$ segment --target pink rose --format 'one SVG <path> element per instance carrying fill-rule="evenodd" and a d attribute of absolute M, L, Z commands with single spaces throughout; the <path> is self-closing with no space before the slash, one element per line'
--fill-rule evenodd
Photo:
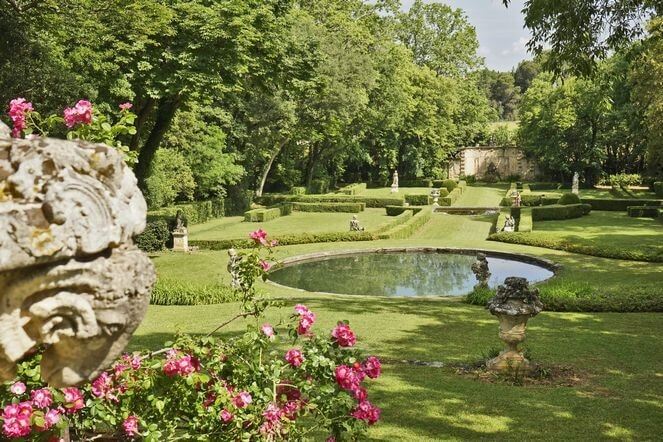
<path fill-rule="evenodd" d="M 51 393 L 48 389 L 44 388 L 40 389 L 31 391 L 31 400 L 34 406 L 41 408 L 46 408 L 51 405 L 53 401 Z"/>
<path fill-rule="evenodd" d="M 378 358 L 373 356 L 371 356 L 366 359 L 362 365 L 362 369 L 365 374 L 370 378 L 374 379 L 379 377 L 381 373 L 381 364 Z"/>
<path fill-rule="evenodd" d="M 15 395 L 22 395 L 26 390 L 26 385 L 22 382 L 18 381 L 20 382 L 16 382 L 10 386 L 10 391 Z"/>
<path fill-rule="evenodd" d="M 77 124 L 90 124 L 92 121 L 92 105 L 90 101 L 86 100 L 79 100 L 74 107 L 70 108 L 66 108 L 63 113 L 66 126 L 71 128 Z"/>
<path fill-rule="evenodd" d="M 273 340 L 275 336 L 275 334 L 273 328 L 270 324 L 263 324 L 261 328 L 262 333 L 269 338 Z"/>
<path fill-rule="evenodd" d="M 366 422 L 370 425 L 372 425 L 378 421 L 380 417 L 381 410 L 373 405 L 368 401 L 366 400 L 359 403 L 359 404 L 351 414 L 355 418 Z"/>
<path fill-rule="evenodd" d="M 95 397 L 102 398 L 108 398 L 112 391 L 113 387 L 113 382 L 111 378 L 107 372 L 102 372 L 91 384 L 91 389 L 92 393 Z"/>
<path fill-rule="evenodd" d="M 233 398 L 233 404 L 238 408 L 243 408 L 245 407 L 252 402 L 252 397 L 248 392 L 244 391 L 242 391 Z"/>
<path fill-rule="evenodd" d="M 124 420 L 122 425 L 125 433 L 128 437 L 133 437 L 138 434 L 138 419 L 135 415 L 130 415 Z"/>
<path fill-rule="evenodd" d="M 84 407 L 84 402 L 82 392 L 78 388 L 74 387 L 69 387 L 61 389 L 64 395 L 65 402 L 64 406 L 67 413 L 71 414 L 76 412 Z"/>
<path fill-rule="evenodd" d="M 270 264 L 266 261 L 261 259 L 260 262 L 260 264 L 264 272 L 268 271 L 271 267 L 271 264 Z"/>
<path fill-rule="evenodd" d="M 291 366 L 296 367 L 300 367 L 304 360 L 304 358 L 302 354 L 299 350 L 295 349 L 289 349 L 285 355 L 285 359 Z"/>
<path fill-rule="evenodd" d="M 267 234 L 268 233 L 261 228 L 249 234 L 250 238 L 254 240 L 257 244 L 267 245 L 267 239 L 266 241 Z"/>
<path fill-rule="evenodd" d="M 341 347 L 350 347 L 354 345 L 356 341 L 355 333 L 350 329 L 349 325 L 341 322 L 339 322 L 337 326 L 332 330 L 332 336 L 337 344 Z"/>
<path fill-rule="evenodd" d="M 28 401 L 27 401 L 16 404 L 10 404 L 4 407 L 2 416 L 3 422 L 3 431 L 4 435 L 13 438 L 23 437 L 28 436 L 31 432 L 31 419 L 33 411 L 32 404 Z"/>
<path fill-rule="evenodd" d="M 283 406 L 282 410 L 284 416 L 290 420 L 295 420 L 299 411 L 300 406 L 299 402 L 295 401 L 289 401 Z"/>
<path fill-rule="evenodd" d="M 131 109 L 133 106 L 134 105 L 130 102 L 126 102 L 121 104 L 120 103 L 119 108 L 123 111 L 125 111 Z"/>
<path fill-rule="evenodd" d="M 28 113 L 33 111 L 32 103 L 26 101 L 25 98 L 17 98 L 10 101 L 9 111 L 8 112 L 13 124 L 12 137 L 17 138 L 21 137 L 21 133 L 27 126 L 26 119 Z"/>
<path fill-rule="evenodd" d="M 225 423 L 227 423 L 233 420 L 234 417 L 233 414 L 226 409 L 223 409 L 220 413 L 219 418 Z"/>
<path fill-rule="evenodd" d="M 336 367 L 335 372 L 335 378 L 337 383 L 343 390 L 353 391 L 360 387 L 359 386 L 360 381 L 357 376 L 354 370 L 346 365 L 341 365 Z"/>
<path fill-rule="evenodd" d="M 44 418 L 45 425 L 43 430 L 47 430 L 58 424 L 61 418 L 61 414 L 59 410 L 55 409 L 50 409 L 45 413 Z"/>
<path fill-rule="evenodd" d="M 297 333 L 300 335 L 304 335 L 308 334 L 315 321 L 316 317 L 314 313 L 310 311 L 307 307 L 301 304 L 297 304 L 294 309 L 299 316 L 299 323 L 297 329 Z"/>
<path fill-rule="evenodd" d="M 330 436 L 324 441 L 327 442 L 336 442 L 336 438 L 334 436 Z"/>
<path fill-rule="evenodd" d="M 263 415 L 267 421 L 276 421 L 280 420 L 283 414 L 283 412 L 278 405 L 274 403 L 270 403 L 267 407 L 263 413 Z"/>

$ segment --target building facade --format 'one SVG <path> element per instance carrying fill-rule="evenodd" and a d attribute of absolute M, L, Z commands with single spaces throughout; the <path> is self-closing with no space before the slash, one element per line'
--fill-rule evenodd
<path fill-rule="evenodd" d="M 538 166 L 535 161 L 527 158 L 522 150 L 516 147 L 481 146 L 461 147 L 457 153 L 456 158 L 449 163 L 449 178 L 456 179 L 461 176 L 474 176 L 480 180 L 491 175 L 495 176 L 499 179 L 505 179 L 506 177 L 518 175 L 524 180 L 533 180 L 540 175 Z"/>

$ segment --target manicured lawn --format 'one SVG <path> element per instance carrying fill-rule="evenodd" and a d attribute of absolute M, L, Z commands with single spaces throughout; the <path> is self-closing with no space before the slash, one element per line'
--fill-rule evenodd
<path fill-rule="evenodd" d="M 591 211 L 590 215 L 575 219 L 560 221 L 534 221 L 534 234 L 555 235 L 578 243 L 631 250 L 654 249 L 663 252 L 663 224 L 659 219 L 645 218 L 631 218 L 624 212 Z"/>
<path fill-rule="evenodd" d="M 284 307 L 271 309 L 265 318 L 237 322 L 222 333 L 229 335 L 244 331 L 247 324 L 277 323 L 291 314 L 294 303 L 306 303 L 319 317 L 313 331 L 325 335 L 338 319 L 347 319 L 358 335 L 361 348 L 384 359 L 383 377 L 369 384 L 371 399 L 383 409 L 383 420 L 368 432 L 369 440 L 397 441 L 470 440 L 655 440 L 660 438 L 663 403 L 663 340 L 663 313 L 612 313 L 544 312 L 530 321 L 526 345 L 536 363 L 570 367 L 579 377 L 574 386 L 516 386 L 506 383 L 489 383 L 458 375 L 450 364 L 477 361 L 488 349 L 500 348 L 497 320 L 482 307 L 463 304 L 458 298 L 412 299 L 320 294 L 260 283 L 259 288 L 284 303 Z M 584 285 L 606 291 L 659 290 L 663 264 L 607 259 L 540 248 L 486 241 L 492 222 L 492 217 L 434 214 L 430 222 L 409 239 L 368 242 L 307 244 L 277 248 L 276 258 L 329 250 L 348 250 L 387 246 L 427 246 L 472 247 L 531 254 L 557 262 L 563 269 L 541 287 Z M 130 344 L 132 348 L 158 348 L 177 331 L 199 334 L 206 333 L 238 311 L 237 303 L 208 306 L 150 307 L 146 318 Z M 590 216 L 570 221 L 537 223 L 535 228 L 557 235 L 576 235 L 588 240 L 619 244 L 642 243 L 655 246 L 661 239 L 661 227 L 646 219 L 627 219 L 626 214 L 593 212 Z M 192 254 L 160 253 L 153 257 L 160 275 L 194 284 L 229 281 L 226 272 L 227 255 L 225 251 L 201 251 Z M 497 206 L 506 188 L 496 187 L 469 187 L 457 205 Z M 234 221 L 233 227 L 241 238 L 258 225 Z M 443 369 L 413 365 L 408 360 L 444 362 Z M 286 216 L 262 225 L 269 233 L 277 233 L 275 222 L 296 220 Z M 284 224 L 282 233 L 303 228 L 301 224 Z M 360 219 L 367 225 L 369 211 L 360 214 Z M 342 216 L 344 229 L 350 214 Z"/>
<path fill-rule="evenodd" d="M 277 218 L 264 223 L 245 222 L 243 217 L 227 217 L 213 220 L 206 223 L 191 226 L 189 230 L 191 240 L 216 240 L 246 238 L 249 232 L 261 228 L 267 230 L 273 235 L 280 235 L 290 233 L 303 233 L 341 232 L 349 231 L 349 222 L 354 214 L 350 213 L 294 212 L 290 215 Z M 385 209 L 367 209 L 363 212 L 357 213 L 360 224 L 368 230 L 374 229 L 390 221 L 393 218 L 387 217 Z"/>
<path fill-rule="evenodd" d="M 655 193 L 640 189 L 626 191 L 600 188 L 600 189 L 594 188 L 596 189 L 579 189 L 579 196 L 582 198 L 606 198 L 629 199 L 637 198 L 638 199 L 656 199 Z"/>

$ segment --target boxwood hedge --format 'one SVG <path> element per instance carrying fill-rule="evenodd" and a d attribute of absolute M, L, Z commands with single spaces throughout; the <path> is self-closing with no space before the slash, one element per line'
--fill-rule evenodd
<path fill-rule="evenodd" d="M 532 217 L 533 221 L 554 220 L 560 220 L 576 218 L 589 214 L 591 210 L 591 206 L 587 204 L 570 204 L 568 205 L 555 205 L 535 207 L 531 208 Z"/>
<path fill-rule="evenodd" d="M 606 198 L 604 199 L 600 198 L 582 198 L 581 201 L 592 206 L 592 210 L 605 211 L 627 211 L 629 206 L 656 206 L 661 207 L 663 200 L 649 199 L 620 199 Z"/>
<path fill-rule="evenodd" d="M 256 202 L 263 205 L 270 206 L 284 202 L 325 203 L 335 202 L 350 203 L 365 203 L 366 207 L 373 208 L 383 208 L 388 205 L 403 205 L 403 200 L 400 198 L 384 198 L 370 197 L 355 195 L 296 195 L 274 194 L 267 194 L 256 198 Z"/>
<path fill-rule="evenodd" d="M 366 204 L 362 202 L 330 202 L 324 203 L 320 202 L 314 203 L 294 202 L 291 203 L 293 210 L 304 212 L 334 212 L 357 213 L 361 212 L 365 210 Z"/>
<path fill-rule="evenodd" d="M 628 216 L 633 217 L 648 217 L 655 218 L 659 217 L 659 214 L 662 209 L 658 207 L 646 206 L 629 206 L 627 209 Z"/>

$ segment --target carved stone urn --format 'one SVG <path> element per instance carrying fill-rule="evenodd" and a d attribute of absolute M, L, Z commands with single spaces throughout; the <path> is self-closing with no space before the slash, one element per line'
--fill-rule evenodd
<path fill-rule="evenodd" d="M 155 274 L 151 260 L 133 244 L 133 237 L 144 230 L 146 219 L 146 204 L 131 170 L 126 166 L 120 153 L 105 145 L 45 138 L 29 140 L 11 138 L 0 123 L 0 288 L 0 381 L 10 380 L 15 376 L 17 362 L 40 346 L 44 348 L 41 364 L 41 377 L 53 387 L 73 385 L 95 378 L 119 356 L 146 313 Z"/>
<path fill-rule="evenodd" d="M 527 279 L 516 277 L 509 277 L 504 280 L 504 285 L 500 285 L 495 296 L 488 301 L 487 307 L 493 315 L 497 316 L 500 322 L 499 329 L 499 337 L 508 346 L 498 356 L 488 361 L 487 366 L 489 370 L 501 372 L 526 371 L 530 370 L 530 363 L 523 355 L 518 345 L 524 341 L 528 319 L 542 311 L 543 306 L 538 297 L 538 289 L 529 287 Z"/>

